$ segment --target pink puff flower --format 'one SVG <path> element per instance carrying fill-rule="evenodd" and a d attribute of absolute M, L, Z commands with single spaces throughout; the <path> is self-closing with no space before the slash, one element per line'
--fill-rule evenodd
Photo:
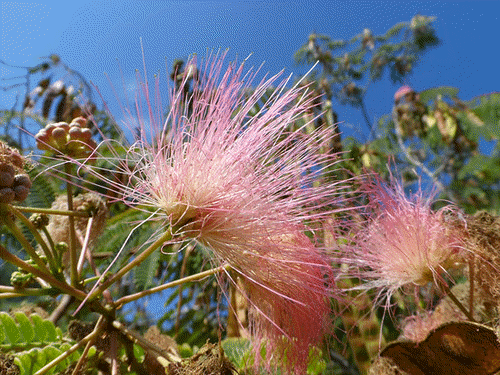
<path fill-rule="evenodd" d="M 444 281 L 442 277 L 450 269 L 455 267 L 462 261 L 463 249 L 460 234 L 456 226 L 451 225 L 451 220 L 447 220 L 447 213 L 454 212 L 455 208 L 448 206 L 436 211 L 430 209 L 435 192 L 426 197 L 420 189 L 409 197 L 406 196 L 401 185 L 393 179 L 390 186 L 379 179 L 374 179 L 366 187 L 369 196 L 367 225 L 356 231 L 353 244 L 347 252 L 346 262 L 356 267 L 355 273 L 364 283 L 359 287 L 365 289 L 376 288 L 380 290 L 379 298 L 385 296 L 388 302 L 394 291 L 408 285 L 419 286 Z"/>
<path fill-rule="evenodd" d="M 303 232 L 305 228 L 283 228 L 283 234 L 273 238 L 259 250 L 247 253 L 238 260 L 242 264 L 236 268 L 246 270 L 243 276 L 244 291 L 250 302 L 249 313 L 250 329 L 254 342 L 255 359 L 259 365 L 261 347 L 272 356 L 269 360 L 279 361 L 280 369 L 298 374 L 306 373 L 309 352 L 311 344 L 319 344 L 331 327 L 331 304 L 327 296 L 332 295 L 332 271 L 325 257 L 319 253 L 309 238 Z"/>
<path fill-rule="evenodd" d="M 148 212 L 155 211 L 151 217 L 160 221 L 172 232 L 172 243 L 192 239 L 205 247 L 212 260 L 218 264 L 226 263 L 242 277 L 245 287 L 243 292 L 250 304 L 250 328 L 255 341 L 256 366 L 260 361 L 260 349 L 263 344 L 268 352 L 266 367 L 273 361 L 286 373 L 305 373 L 310 346 L 320 344 L 329 327 L 330 304 L 327 297 L 335 296 L 329 260 L 304 233 L 306 229 L 304 223 L 313 223 L 333 213 L 332 204 L 341 205 L 345 181 L 317 184 L 318 177 L 335 163 L 337 155 L 321 153 L 332 134 L 330 129 L 319 130 L 308 136 L 301 130 L 291 130 L 291 124 L 304 118 L 314 105 L 314 99 L 304 87 L 295 86 L 286 91 L 286 78 L 271 90 L 279 75 L 264 79 L 248 94 L 256 73 L 243 73 L 243 65 L 230 64 L 223 70 L 224 55 L 210 57 L 194 77 L 192 94 L 186 94 L 188 82 L 185 78 L 170 94 L 170 109 L 164 119 L 157 79 L 153 101 L 147 80 L 139 80 L 134 117 L 126 108 L 127 125 L 138 133 L 138 139 L 128 150 L 126 159 L 117 156 L 112 169 L 128 176 L 126 184 L 107 178 L 94 168 L 90 171 L 104 179 L 126 204 L 139 209 L 149 207 Z M 189 68 L 197 65 L 196 58 L 188 62 Z M 104 140 L 105 144 L 113 147 L 113 140 Z"/>

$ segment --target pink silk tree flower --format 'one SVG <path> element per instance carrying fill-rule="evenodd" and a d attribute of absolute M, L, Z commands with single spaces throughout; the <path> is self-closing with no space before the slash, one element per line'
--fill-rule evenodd
<path fill-rule="evenodd" d="M 305 374 L 310 346 L 320 344 L 329 327 L 330 302 L 328 298 L 336 295 L 329 260 L 305 234 L 307 224 L 318 222 L 342 206 L 343 192 L 349 186 L 346 181 L 317 184 L 318 178 L 337 161 L 338 155 L 321 152 L 333 134 L 331 129 L 318 130 L 307 136 L 302 129 L 292 130 L 291 125 L 303 119 L 314 105 L 315 97 L 308 93 L 307 88 L 296 86 L 285 90 L 286 79 L 275 84 L 279 75 L 264 79 L 248 93 L 257 72 L 243 72 L 243 65 L 230 64 L 224 71 L 224 55 L 208 57 L 202 69 L 196 68 L 196 59 L 189 60 L 186 71 L 195 71 L 193 82 L 184 79 L 170 94 L 169 112 L 163 117 L 158 78 L 152 100 L 147 78 L 143 81 L 139 78 L 134 117 L 129 109 L 125 108 L 126 125 L 138 134 L 138 139 L 130 146 L 125 159 L 117 154 L 112 169 L 127 176 L 127 183 L 118 182 L 107 177 L 94 167 L 89 170 L 105 181 L 124 203 L 151 213 L 150 218 L 162 222 L 173 235 L 169 243 L 193 240 L 204 246 L 214 264 L 229 264 L 244 281 L 246 290 L 242 290 L 250 305 L 250 327 L 255 341 L 256 365 L 260 362 L 260 346 L 265 344 L 268 361 L 279 363 L 285 373 Z M 114 146 L 114 140 L 105 140 L 99 147 Z M 192 84 L 192 94 L 187 93 L 188 84 Z"/>
<path fill-rule="evenodd" d="M 320 343 L 331 326 L 331 303 L 328 297 L 329 277 L 332 272 L 326 258 L 317 252 L 314 245 L 303 232 L 303 228 L 287 228 L 282 236 L 272 239 L 274 251 L 270 251 L 264 256 L 253 254 L 245 259 L 247 269 L 253 265 L 252 272 L 247 272 L 243 277 L 247 295 L 251 303 L 249 310 L 250 330 L 255 342 L 255 353 L 259 353 L 261 346 L 265 347 L 266 353 L 272 353 L 275 358 L 280 361 L 280 368 L 299 374 L 305 374 L 307 369 L 307 360 L 311 343 Z"/>
<path fill-rule="evenodd" d="M 357 230 L 354 236 L 354 245 L 348 248 L 345 262 L 357 268 L 352 272 L 364 282 L 358 288 L 363 289 L 375 288 L 379 290 L 378 299 L 386 299 L 387 305 L 393 293 L 399 288 L 411 285 L 418 287 L 431 283 L 438 285 L 444 281 L 443 275 L 463 262 L 463 248 L 457 227 L 452 226 L 446 215 L 457 210 L 450 205 L 434 212 L 431 208 L 432 200 L 435 194 L 425 197 L 421 189 L 409 197 L 406 196 L 401 185 L 393 179 L 390 186 L 376 177 L 365 187 L 369 197 L 367 208 L 368 224 Z"/>

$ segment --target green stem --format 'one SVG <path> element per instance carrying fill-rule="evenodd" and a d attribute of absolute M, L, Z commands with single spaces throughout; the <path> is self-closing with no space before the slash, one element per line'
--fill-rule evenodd
<path fill-rule="evenodd" d="M 78 259 L 76 247 L 76 241 L 75 222 L 73 216 L 68 216 L 69 221 L 70 241 L 69 247 L 70 253 L 70 272 L 71 284 L 75 287 L 78 283 L 78 278 L 77 265 Z M 68 211 L 73 211 L 73 197 L 71 177 L 72 175 L 72 168 L 71 164 L 67 163 L 65 165 L 65 170 L 67 178 L 67 203 Z"/>
<path fill-rule="evenodd" d="M 39 232 L 31 222 L 30 220 L 23 215 L 20 211 L 13 207 L 11 207 L 11 211 L 30 231 L 33 235 L 37 242 L 41 247 L 52 269 L 57 272 L 58 267 L 56 265 L 54 256 L 52 252 L 49 248 L 46 242 L 42 237 Z"/>
<path fill-rule="evenodd" d="M 43 226 L 41 230 L 42 230 L 46 237 L 50 247 L 51 248 L 53 253 L 56 260 L 56 264 L 59 266 L 61 263 L 61 258 L 62 258 L 58 252 L 57 252 L 51 235 L 48 231 L 46 227 L 47 226 Z"/>
<path fill-rule="evenodd" d="M 33 296 L 50 295 L 54 293 L 53 289 L 28 288 L 21 288 L 6 286 L 0 286 L 0 298 L 2 299 L 7 298 L 20 297 Z"/>
<path fill-rule="evenodd" d="M 200 280 L 206 277 L 220 272 L 231 268 L 229 264 L 227 264 L 205 271 L 176 280 L 144 291 L 123 297 L 117 300 L 115 304 L 118 308 L 125 304 L 141 298 L 173 287 L 186 283 Z"/>
<path fill-rule="evenodd" d="M 21 231 L 9 215 L 4 215 L 3 220 L 5 224 L 11 232 L 21 244 L 31 258 L 43 272 L 50 275 L 50 272 L 43 260 L 40 257 L 34 248 Z"/>
<path fill-rule="evenodd" d="M 150 255 L 167 241 L 169 241 L 172 237 L 172 232 L 168 231 L 159 238 L 133 260 L 115 274 L 101 284 L 89 297 L 90 300 L 97 295 L 102 292 L 115 282 L 122 278 L 124 275 L 144 261 Z M 103 276 L 105 275 L 103 272 Z"/>
<path fill-rule="evenodd" d="M 35 288 L 23 288 L 21 289 L 16 287 L 10 286 L 6 286 L 0 285 L 0 293 L 9 293 L 13 292 L 18 293 L 25 293 L 25 291 L 27 295 L 31 295 L 46 294 L 43 289 Z"/>
<path fill-rule="evenodd" d="M 42 279 L 48 283 L 54 288 L 59 290 L 59 291 L 74 297 L 79 300 L 82 301 L 86 300 L 87 294 L 82 291 L 77 289 L 70 285 L 55 278 L 50 274 L 48 274 L 32 266 L 16 256 L 7 251 L 4 247 L 0 245 L 0 258 Z M 92 301 L 91 306 L 92 310 L 108 317 L 113 315 L 113 311 L 104 307 L 96 301 Z M 55 292 L 54 294 L 59 294 Z"/>
<path fill-rule="evenodd" d="M 83 280 L 82 283 L 84 286 L 90 283 L 91 282 L 95 281 L 99 279 L 99 276 L 94 276 Z"/>
<path fill-rule="evenodd" d="M 88 218 L 89 216 L 90 215 L 86 212 L 80 211 L 75 211 L 59 210 L 39 208 L 28 207 L 16 206 L 11 206 L 22 212 L 47 214 L 52 215 L 74 216 Z"/>
<path fill-rule="evenodd" d="M 80 300 L 82 300 L 86 297 L 85 293 L 65 283 L 54 278 L 51 274 L 44 272 L 39 269 L 32 266 L 16 256 L 7 251 L 4 247 L 0 245 L 0 258 L 38 277 L 39 277 L 47 282 L 53 287 L 57 288 L 65 293 L 75 297 Z"/>

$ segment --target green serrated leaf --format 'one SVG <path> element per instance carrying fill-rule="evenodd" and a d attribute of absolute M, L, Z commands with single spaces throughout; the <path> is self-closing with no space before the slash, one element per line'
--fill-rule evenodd
<path fill-rule="evenodd" d="M 0 312 L 0 321 L 2 324 L 4 329 L 3 329 L 6 338 L 10 344 L 14 344 L 21 341 L 21 335 L 20 331 L 13 318 L 8 314 L 4 312 Z"/>
<path fill-rule="evenodd" d="M 35 337 L 35 332 L 32 324 L 28 317 L 23 313 L 19 312 L 18 312 L 14 314 L 17 321 L 19 324 L 19 328 L 22 335 L 25 343 L 32 343 Z"/>

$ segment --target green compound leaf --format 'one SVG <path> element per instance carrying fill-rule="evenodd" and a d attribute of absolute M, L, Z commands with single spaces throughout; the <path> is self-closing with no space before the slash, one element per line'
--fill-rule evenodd
<path fill-rule="evenodd" d="M 13 344 L 18 343 L 21 339 L 21 335 L 20 331 L 13 318 L 8 314 L 4 312 L 0 312 L 0 321 L 3 327 L 3 332 L 8 343 Z"/>
<path fill-rule="evenodd" d="M 39 315 L 35 314 L 28 316 L 20 312 L 15 313 L 15 320 L 8 314 L 4 312 L 0 312 L 0 344 L 4 349 L 16 351 L 14 358 L 15 364 L 19 367 L 21 375 L 32 375 L 68 350 L 72 345 L 67 342 L 63 342 L 63 335 L 61 330 L 48 320 L 42 319 Z M 49 369 L 44 373 L 49 375 L 59 373 L 64 370 L 72 363 L 80 359 L 81 351 L 75 351 L 69 357 L 62 360 L 56 365 Z M 2 371 L 0 367 L 0 375 Z"/>

